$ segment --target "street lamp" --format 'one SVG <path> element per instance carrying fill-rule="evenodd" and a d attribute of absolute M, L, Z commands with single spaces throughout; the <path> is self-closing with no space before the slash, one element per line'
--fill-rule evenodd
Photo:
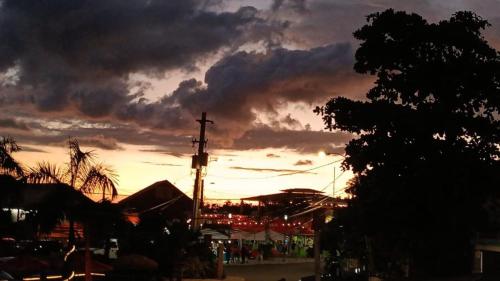
<path fill-rule="evenodd" d="M 229 243 L 231 243 L 231 234 L 232 222 L 231 218 L 232 220 L 232 213 L 230 213 L 228 214 L 229 222 Z"/>
<path fill-rule="evenodd" d="M 288 230 L 287 225 L 288 216 L 286 213 L 284 216 L 284 222 L 285 220 L 284 227 L 284 232 L 283 236 L 284 234 L 283 244 L 285 251 L 285 255 L 288 254 L 288 244 L 286 244 L 285 245 L 286 241 L 287 228 Z M 286 247 L 284 246 L 286 245 Z"/>

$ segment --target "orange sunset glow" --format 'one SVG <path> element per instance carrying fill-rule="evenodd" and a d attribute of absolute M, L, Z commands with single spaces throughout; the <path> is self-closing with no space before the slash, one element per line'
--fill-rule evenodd
<path fill-rule="evenodd" d="M 500 281 L 500 0 L 97 0 L 0 0 L 0 280 L 110 281 L 213 280 L 240 281 Z"/>

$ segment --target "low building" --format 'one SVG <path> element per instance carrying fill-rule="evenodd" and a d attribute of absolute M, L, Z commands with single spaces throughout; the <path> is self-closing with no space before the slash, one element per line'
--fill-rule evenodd
<path fill-rule="evenodd" d="M 193 202 L 194 201 L 167 180 L 163 180 L 155 183 L 125 198 L 118 202 L 118 205 L 125 211 L 129 218 L 133 223 L 137 223 L 140 217 L 151 215 L 159 215 L 163 216 L 167 219 L 173 220 L 174 219 L 185 220 L 191 217 Z"/>

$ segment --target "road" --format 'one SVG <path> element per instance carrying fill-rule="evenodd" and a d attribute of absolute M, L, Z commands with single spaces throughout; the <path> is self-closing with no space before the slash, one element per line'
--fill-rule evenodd
<path fill-rule="evenodd" d="M 298 281 L 300 277 L 314 274 L 314 263 L 310 262 L 305 263 L 274 264 L 237 265 L 225 266 L 226 275 L 231 276 L 239 276 L 244 277 L 246 281 L 277 281 L 284 277 L 288 281 Z"/>

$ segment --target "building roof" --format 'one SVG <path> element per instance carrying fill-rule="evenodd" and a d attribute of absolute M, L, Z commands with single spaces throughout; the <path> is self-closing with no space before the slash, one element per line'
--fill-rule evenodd
<path fill-rule="evenodd" d="M 181 213 L 192 210 L 193 200 L 186 195 L 166 179 L 155 183 L 125 198 L 118 202 L 119 205 L 126 210 L 139 213 L 141 214 L 149 212 L 154 212 L 169 213 L 173 215 L 176 213 L 180 215 Z"/>
<path fill-rule="evenodd" d="M 45 207 L 51 204 L 56 204 L 62 209 L 78 208 L 91 206 L 94 202 L 82 193 L 65 184 L 29 184 L 18 181 L 9 176 L 1 175 L 0 178 L 0 192 L 2 195 L 0 198 L 0 206 L 6 208 L 36 209 L 43 206 Z"/>
<path fill-rule="evenodd" d="M 275 202 L 280 202 L 301 199 L 299 200 L 312 199 L 322 197 L 324 197 L 323 192 L 311 189 L 303 188 L 297 188 L 293 189 L 285 189 L 281 191 L 283 192 L 278 193 L 262 195 L 244 198 L 241 198 L 241 200 L 246 201 Z"/>

